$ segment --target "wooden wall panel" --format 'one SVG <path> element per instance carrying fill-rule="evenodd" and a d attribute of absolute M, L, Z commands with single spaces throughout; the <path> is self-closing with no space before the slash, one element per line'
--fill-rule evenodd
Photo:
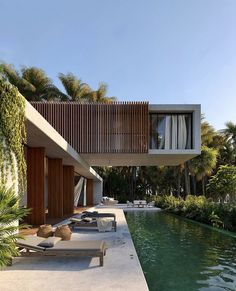
<path fill-rule="evenodd" d="M 93 180 L 91 179 L 87 179 L 86 192 L 86 204 L 88 205 L 92 205 L 94 204 L 93 199 Z"/>
<path fill-rule="evenodd" d="M 130 102 L 102 104 L 98 103 L 90 104 L 83 104 L 76 102 L 30 102 L 45 118 L 67 141 L 68 143 L 80 153 L 147 153 L 149 144 L 148 119 L 149 114 L 148 109 L 148 103 L 144 102 Z"/>
<path fill-rule="evenodd" d="M 54 218 L 58 218 L 63 217 L 63 172 L 62 159 L 54 159 L 48 158 L 48 216 Z"/>
<path fill-rule="evenodd" d="M 32 225 L 40 225 L 45 223 L 45 202 L 44 198 L 45 184 L 45 148 L 32 148 L 28 147 L 27 150 L 27 207 L 32 209 L 30 214 L 27 217 L 27 222 Z"/>
<path fill-rule="evenodd" d="M 74 210 L 74 167 L 72 166 L 63 166 L 63 214 L 73 214 Z"/>

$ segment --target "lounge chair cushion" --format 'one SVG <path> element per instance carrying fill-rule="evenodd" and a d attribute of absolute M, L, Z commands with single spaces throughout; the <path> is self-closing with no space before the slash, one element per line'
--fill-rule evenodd
<path fill-rule="evenodd" d="M 46 239 L 39 243 L 38 246 L 44 247 L 48 248 L 46 247 L 54 247 L 56 244 L 57 243 L 60 241 L 61 241 L 61 237 L 50 237 Z"/>
<path fill-rule="evenodd" d="M 47 251 L 47 250 L 51 252 L 54 251 L 90 251 L 102 251 L 106 249 L 107 248 L 105 243 L 104 241 L 100 241 L 94 240 L 96 241 L 60 241 L 52 248 L 44 250 Z"/>
<path fill-rule="evenodd" d="M 97 212 L 99 211 L 92 211 L 94 212 L 89 211 L 86 211 L 82 212 L 81 218 L 84 218 L 89 216 L 93 216 L 99 213 Z"/>
<path fill-rule="evenodd" d="M 26 235 L 25 239 L 19 239 L 17 240 L 17 244 L 19 247 L 28 248 L 30 249 L 42 251 L 45 250 L 45 247 L 43 247 L 39 246 L 40 243 L 45 240 L 45 238 L 31 235 L 27 236 Z"/>
<path fill-rule="evenodd" d="M 68 250 L 70 251 L 75 250 L 73 251 L 82 250 L 102 250 L 107 249 L 106 243 L 104 241 L 100 240 L 92 240 L 88 241 L 58 241 L 52 248 L 48 248 L 49 251 L 56 250 L 56 251 L 63 250 Z M 18 239 L 17 242 L 18 245 L 27 247 L 31 249 L 45 250 L 46 252 L 47 248 L 39 246 L 40 243 L 46 239 L 41 237 L 30 235 L 23 239 Z"/>
<path fill-rule="evenodd" d="M 82 219 L 74 217 L 70 218 L 70 221 L 73 222 L 81 222 L 82 220 Z"/>
<path fill-rule="evenodd" d="M 87 222 L 91 222 L 93 219 L 90 217 L 86 217 L 82 219 L 82 221 Z"/>
<path fill-rule="evenodd" d="M 99 233 L 100 232 L 110 231 L 112 230 L 113 220 L 110 218 L 97 218 L 97 224 Z"/>

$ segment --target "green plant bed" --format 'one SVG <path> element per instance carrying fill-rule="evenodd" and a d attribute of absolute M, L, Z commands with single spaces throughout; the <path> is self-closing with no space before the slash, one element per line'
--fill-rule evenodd
<path fill-rule="evenodd" d="M 180 218 L 186 221 L 191 221 L 191 223 L 195 223 L 194 224 L 203 226 L 210 229 L 231 237 L 236 238 L 236 232 L 234 232 L 220 228 L 215 227 L 211 225 L 201 222 L 200 222 L 196 220 L 185 217 L 186 216 L 176 214 L 172 212 L 170 212 L 166 210 L 161 210 L 164 212 L 169 214 L 170 215 L 178 217 L 182 217 Z"/>
<path fill-rule="evenodd" d="M 196 196 L 188 195 L 185 200 L 182 198 L 178 198 L 171 196 L 164 196 L 156 198 L 156 206 L 161 208 L 167 211 L 192 220 L 197 221 L 201 223 L 207 224 L 216 228 L 220 228 L 229 231 L 236 232 L 236 206 L 228 204 L 222 204 L 216 203 L 206 199 L 206 197 L 202 196 Z"/>
<path fill-rule="evenodd" d="M 5 266 L 11 262 L 12 257 L 17 256 L 19 253 L 15 246 L 15 242 L 18 238 L 22 238 L 18 231 L 24 228 L 28 226 L 23 224 L 18 225 L 18 221 L 22 221 L 22 218 L 26 216 L 29 212 L 29 210 L 25 208 L 20 206 L 20 197 L 15 195 L 13 188 L 8 189 L 0 184 L 0 222 L 1 220 L 0 227 L 0 268 Z"/>

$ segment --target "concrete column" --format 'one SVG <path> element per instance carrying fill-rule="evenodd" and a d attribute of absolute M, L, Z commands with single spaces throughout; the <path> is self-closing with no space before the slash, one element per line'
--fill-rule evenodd
<path fill-rule="evenodd" d="M 48 158 L 48 216 L 52 218 L 59 218 L 63 217 L 63 170 L 62 159 L 56 159 Z"/>
<path fill-rule="evenodd" d="M 27 217 L 27 222 L 32 225 L 39 225 L 45 223 L 45 205 L 44 198 L 45 176 L 45 148 L 27 148 L 27 207 L 32 209 L 31 213 Z"/>
<path fill-rule="evenodd" d="M 63 214 L 65 215 L 69 214 L 73 214 L 74 210 L 74 167 L 72 166 L 63 166 Z"/>

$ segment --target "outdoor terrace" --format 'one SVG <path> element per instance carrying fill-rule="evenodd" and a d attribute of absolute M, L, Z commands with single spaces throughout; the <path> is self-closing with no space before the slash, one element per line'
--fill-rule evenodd
<path fill-rule="evenodd" d="M 74 290 L 86 291 L 91 290 L 128 290 L 143 291 L 148 290 L 147 284 L 128 228 L 123 210 L 124 206 L 116 207 L 97 207 L 98 212 L 111 212 L 116 214 L 117 224 L 117 232 L 113 232 L 100 233 L 94 230 L 75 230 L 72 235 L 72 240 L 105 240 L 108 245 L 107 253 L 104 259 L 104 267 L 99 267 L 98 262 L 98 258 L 75 258 L 51 257 L 47 258 L 43 257 L 39 258 L 15 258 L 11 267 L 7 267 L 1 274 L 0 283 L 0 290 L 16 290 L 20 291 L 31 290 L 37 291 L 46 290 Z M 158 211 L 158 208 L 145 208 L 141 211 Z M 127 210 L 132 211 L 132 207 Z M 94 208 L 89 209 L 94 211 Z"/>

